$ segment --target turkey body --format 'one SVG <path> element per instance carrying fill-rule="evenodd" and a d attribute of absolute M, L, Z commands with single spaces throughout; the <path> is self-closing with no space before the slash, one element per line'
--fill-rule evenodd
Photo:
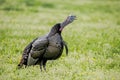
<path fill-rule="evenodd" d="M 63 51 L 64 46 L 66 50 L 66 54 L 68 54 L 68 48 L 64 41 L 63 40 L 61 35 L 61 31 L 59 31 L 60 27 L 60 24 L 56 24 L 51 30 L 49 34 L 45 36 L 37 38 L 34 40 L 24 49 L 22 57 L 20 64 L 18 64 L 18 66 L 22 66 L 23 65 L 27 66 L 36 65 L 36 64 L 40 65 L 40 69 L 42 70 L 42 65 L 45 70 L 46 70 L 45 68 L 47 60 L 53 60 L 58 59 L 61 55 Z"/>
<path fill-rule="evenodd" d="M 33 65 L 35 65 L 41 63 L 41 61 L 48 60 L 54 60 L 60 57 L 63 51 L 64 43 L 62 39 L 62 36 L 58 33 L 56 33 L 56 34 L 50 37 L 46 36 L 41 38 L 42 37 L 39 38 L 33 42 L 31 50 L 28 56 L 28 60 L 27 64 L 28 66 Z"/>
<path fill-rule="evenodd" d="M 26 66 L 36 65 L 36 64 L 40 65 L 40 67 L 41 71 L 43 66 L 44 70 L 46 70 L 46 62 L 49 60 L 55 60 L 59 58 L 63 52 L 64 47 L 66 50 L 66 54 L 68 54 L 68 48 L 66 44 L 61 35 L 61 33 L 64 27 L 75 20 L 76 16 L 71 16 L 73 15 L 69 16 L 68 16 L 66 20 L 64 22 L 55 24 L 52 28 L 48 34 L 42 37 L 39 37 L 35 39 L 26 46 L 23 52 L 22 57 L 19 64 L 18 63 L 18 68 L 21 68 L 24 64 L 26 68 Z"/>
<path fill-rule="evenodd" d="M 55 35 L 50 37 L 51 38 L 48 38 L 49 43 L 45 53 L 43 57 L 44 58 L 49 59 L 47 60 L 51 60 L 54 59 L 52 60 L 59 58 L 61 55 L 63 51 L 63 41 L 61 35 L 60 36 L 57 32 Z"/>

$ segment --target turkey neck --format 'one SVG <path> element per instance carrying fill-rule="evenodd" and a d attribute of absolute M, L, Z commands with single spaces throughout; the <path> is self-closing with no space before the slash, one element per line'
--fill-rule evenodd
<path fill-rule="evenodd" d="M 48 37 L 50 37 L 56 34 L 57 32 L 60 36 L 61 35 L 61 31 L 59 30 L 60 28 L 60 23 L 56 24 L 52 27 L 52 28 L 48 35 Z"/>

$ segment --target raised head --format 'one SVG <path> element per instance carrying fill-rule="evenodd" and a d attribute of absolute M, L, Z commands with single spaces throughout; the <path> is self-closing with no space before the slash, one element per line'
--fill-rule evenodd
<path fill-rule="evenodd" d="M 63 22 L 59 25 L 61 26 L 60 31 L 62 31 L 64 27 L 73 22 L 76 18 L 76 16 L 74 15 L 69 15 L 64 22 Z"/>
<path fill-rule="evenodd" d="M 73 22 L 76 18 L 76 16 L 74 15 L 69 15 L 65 20 L 64 22 L 56 24 L 53 26 L 49 34 L 48 35 L 48 36 L 52 36 L 53 35 L 56 33 L 61 33 L 64 27 Z"/>

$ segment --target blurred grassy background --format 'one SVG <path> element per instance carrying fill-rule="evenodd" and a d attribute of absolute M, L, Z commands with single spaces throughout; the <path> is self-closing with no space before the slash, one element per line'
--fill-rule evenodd
<path fill-rule="evenodd" d="M 0 0 L 0 80 L 56 80 L 119 80 L 120 78 L 120 1 L 116 0 L 80 0 L 63 0 L 65 1 L 57 0 Z M 25 69 L 16 70 L 16 67 L 19 62 L 20 59 L 22 54 L 22 51 L 27 44 L 35 38 L 39 36 L 41 36 L 47 34 L 53 25 L 59 22 L 61 22 L 70 14 L 74 14 L 77 16 L 77 20 L 71 24 L 69 25 L 64 29 L 62 34 L 64 39 L 68 44 L 69 48 L 69 54 L 66 58 L 65 51 L 63 54 L 60 59 L 53 61 L 48 61 L 47 66 L 47 72 L 40 72 L 39 67 L 40 66 L 29 67 Z"/>

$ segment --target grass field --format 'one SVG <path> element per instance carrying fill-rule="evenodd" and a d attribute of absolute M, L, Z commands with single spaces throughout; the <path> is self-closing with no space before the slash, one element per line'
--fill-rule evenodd
<path fill-rule="evenodd" d="M 80 0 L 44 0 L 0 0 L 0 80 L 120 80 L 120 1 L 116 0 Z M 63 30 L 62 35 L 64 39 L 68 44 L 69 50 L 69 54 L 67 57 L 65 54 L 65 50 L 62 56 L 57 60 L 53 61 L 48 61 L 47 66 L 46 65 L 47 71 L 40 72 L 39 67 L 40 66 L 32 66 L 27 68 L 17 69 L 16 68 L 18 63 L 19 63 L 22 53 L 23 50 L 27 44 L 35 38 L 39 36 L 41 36 L 47 34 L 53 25 L 59 22 L 61 22 L 70 14 L 74 14 L 77 16 L 77 20 L 71 24 L 69 25 Z"/>

